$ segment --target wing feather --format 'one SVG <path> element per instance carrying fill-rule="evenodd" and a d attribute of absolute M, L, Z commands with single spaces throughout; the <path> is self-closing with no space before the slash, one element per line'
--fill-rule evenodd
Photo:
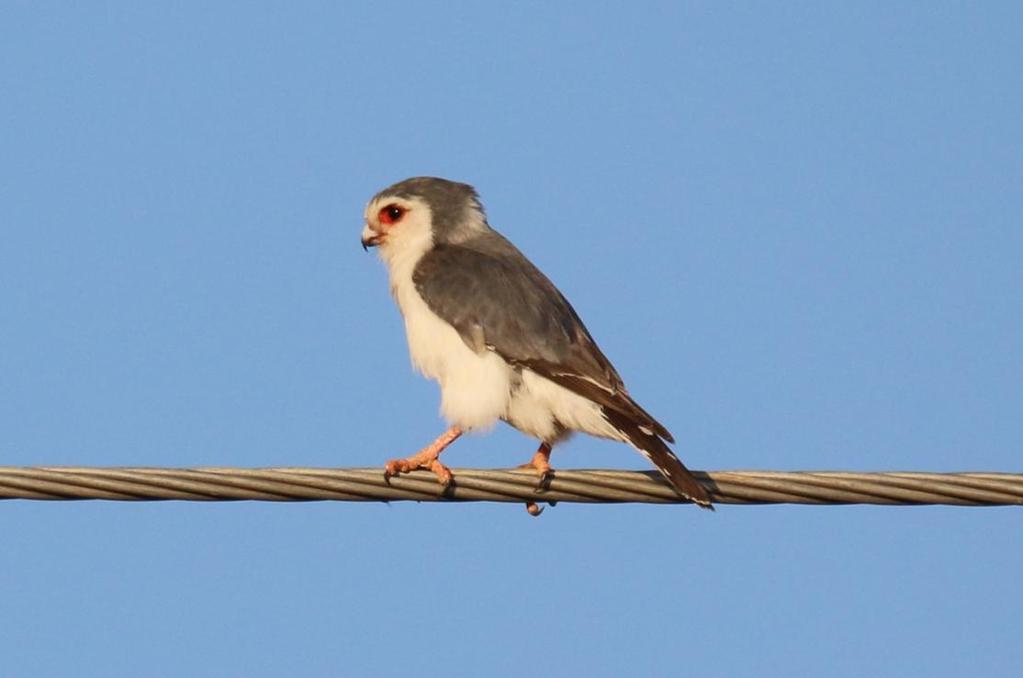
<path fill-rule="evenodd" d="M 527 368 L 569 390 L 597 403 L 671 443 L 672 435 L 630 397 L 617 371 L 599 348 L 571 305 L 549 279 L 500 234 L 492 231 L 457 245 L 440 244 L 421 258 L 413 273 L 413 281 L 427 305 L 440 317 L 454 326 L 467 345 L 475 351 L 493 350 L 511 364 Z"/>

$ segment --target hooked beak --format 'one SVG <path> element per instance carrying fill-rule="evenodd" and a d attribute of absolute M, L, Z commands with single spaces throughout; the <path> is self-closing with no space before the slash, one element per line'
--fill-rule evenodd
<path fill-rule="evenodd" d="M 361 244 L 364 250 L 367 251 L 369 247 L 376 247 L 381 243 L 383 236 L 370 228 L 368 224 L 364 228 L 361 235 Z"/>

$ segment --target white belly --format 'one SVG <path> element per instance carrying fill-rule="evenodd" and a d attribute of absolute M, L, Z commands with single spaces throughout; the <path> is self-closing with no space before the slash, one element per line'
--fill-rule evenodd
<path fill-rule="evenodd" d="M 522 370 L 520 383 L 513 393 L 508 409 L 507 421 L 522 432 L 545 441 L 552 443 L 574 431 L 580 431 L 600 437 L 622 440 L 621 435 L 609 424 L 600 411 L 600 406 L 529 370 Z"/>
<path fill-rule="evenodd" d="M 512 370 L 500 356 L 490 351 L 477 354 L 463 341 L 456 330 L 433 313 L 416 293 L 414 299 L 408 298 L 399 301 L 404 315 L 410 355 L 415 368 L 427 377 L 437 380 L 441 389 L 441 414 L 452 424 L 467 430 L 487 428 L 506 416 L 510 397 Z"/>

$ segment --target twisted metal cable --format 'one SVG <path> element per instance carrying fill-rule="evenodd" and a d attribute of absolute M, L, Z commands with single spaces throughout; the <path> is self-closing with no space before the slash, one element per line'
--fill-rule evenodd
<path fill-rule="evenodd" d="M 431 472 L 420 471 L 387 480 L 380 468 L 191 468 L 99 467 L 0 467 L 0 499 L 68 500 L 95 499 L 129 501 L 154 500 L 223 501 L 246 500 L 279 501 L 481 501 L 541 503 L 571 502 L 590 503 L 685 503 L 656 471 L 557 470 L 547 486 L 539 489 L 537 476 L 530 470 L 454 469 L 455 483 L 445 489 Z M 1023 505 L 1023 474 L 998 473 L 846 472 L 713 471 L 693 474 L 707 487 L 715 504 L 841 504 L 982 506 Z"/>

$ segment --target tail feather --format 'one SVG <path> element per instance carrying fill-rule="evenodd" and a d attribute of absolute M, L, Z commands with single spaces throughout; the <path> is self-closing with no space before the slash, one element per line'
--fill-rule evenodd
<path fill-rule="evenodd" d="M 714 510 L 709 492 L 693 475 L 658 435 L 641 430 L 640 425 L 618 412 L 605 407 L 602 408 L 605 418 L 625 437 L 631 445 L 645 456 L 665 477 L 679 494 L 704 508 Z"/>

